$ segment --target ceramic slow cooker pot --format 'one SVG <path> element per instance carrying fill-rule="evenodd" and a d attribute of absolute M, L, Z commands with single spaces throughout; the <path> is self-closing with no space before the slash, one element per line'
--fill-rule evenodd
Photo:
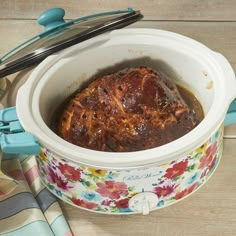
<path fill-rule="evenodd" d="M 37 157 L 41 179 L 51 192 L 63 200 L 73 205 L 84 209 L 102 213 L 122 214 L 141 213 L 146 214 L 150 211 L 171 205 L 188 196 L 204 184 L 216 169 L 222 155 L 224 120 L 229 105 L 236 96 L 236 82 L 234 73 L 228 62 L 222 55 L 191 39 L 171 32 L 151 29 L 123 29 L 110 32 L 89 40 L 48 57 L 34 70 L 27 81 L 18 91 L 16 104 L 17 114 L 24 129 L 35 136 L 39 142 L 40 150 Z M 71 94 L 77 90 L 93 75 L 108 68 L 119 67 L 132 64 L 160 67 L 172 76 L 177 82 L 191 89 L 202 105 L 205 115 L 203 121 L 189 133 L 178 139 L 165 145 L 147 150 L 134 152 L 115 153 L 90 150 L 70 144 L 58 136 L 50 129 L 50 122 L 57 107 Z"/>

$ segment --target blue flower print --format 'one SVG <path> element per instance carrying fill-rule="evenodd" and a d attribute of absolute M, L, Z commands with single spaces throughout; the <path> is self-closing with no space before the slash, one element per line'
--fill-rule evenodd
<path fill-rule="evenodd" d="M 83 191 L 81 194 L 81 196 L 85 199 L 89 201 L 99 201 L 101 200 L 101 196 L 100 195 L 95 193 L 96 192 L 88 191 Z"/>
<path fill-rule="evenodd" d="M 187 184 L 190 185 L 191 185 L 200 178 L 201 174 L 201 171 L 196 171 L 198 172 L 194 172 L 193 175 L 190 176 L 187 180 Z"/>

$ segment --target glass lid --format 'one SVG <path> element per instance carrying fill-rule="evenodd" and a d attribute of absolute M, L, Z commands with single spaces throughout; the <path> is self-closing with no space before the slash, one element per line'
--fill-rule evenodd
<path fill-rule="evenodd" d="M 53 8 L 42 13 L 38 18 L 38 23 L 44 26 L 45 31 L 29 39 L 7 53 L 0 58 L 0 77 L 3 77 L 34 65 L 42 61 L 51 54 L 101 34 L 111 30 L 122 28 L 139 20 L 144 16 L 141 13 L 130 8 L 123 10 L 113 11 L 84 16 L 70 21 L 64 21 L 65 10 L 58 8 Z"/>

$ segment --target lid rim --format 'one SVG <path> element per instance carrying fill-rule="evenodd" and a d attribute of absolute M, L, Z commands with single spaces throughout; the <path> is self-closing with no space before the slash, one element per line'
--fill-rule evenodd
<path fill-rule="evenodd" d="M 43 37 L 56 30 L 69 25 L 90 19 L 98 16 L 102 16 L 106 15 L 126 13 L 124 15 L 116 17 L 113 19 L 85 30 L 73 36 L 50 45 L 45 47 L 39 48 L 21 57 L 1 65 L 0 70 L 0 78 L 37 64 L 45 59 L 45 58 L 54 53 L 74 45 L 111 30 L 122 28 L 139 20 L 144 16 L 139 12 L 141 11 L 136 11 L 129 7 L 128 10 L 121 10 L 109 12 L 99 13 L 87 16 L 66 22 L 56 26 L 52 28 L 47 31 L 33 37 L 21 44 L 17 47 L 6 54 L 0 59 L 0 63 L 4 62 L 4 58 L 6 57 L 5 61 L 18 52 L 18 51 L 14 54 L 11 53 L 15 50 L 21 48 L 23 45 L 32 41 L 38 37 Z M 6 56 L 10 55 L 10 57 Z"/>

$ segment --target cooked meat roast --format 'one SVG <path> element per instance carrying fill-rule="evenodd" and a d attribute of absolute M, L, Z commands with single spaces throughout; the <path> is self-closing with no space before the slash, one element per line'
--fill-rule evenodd
<path fill-rule="evenodd" d="M 67 141 L 73 144 L 90 149 L 103 151 L 122 152 L 137 151 L 156 147 L 170 142 L 184 135 L 194 128 L 199 122 L 194 111 L 190 109 L 181 96 L 176 86 L 163 72 L 154 70 L 147 67 L 139 67 L 137 68 L 127 68 L 117 72 L 102 77 L 95 80 L 86 88 L 76 94 L 64 107 L 59 119 L 57 130 L 58 135 Z"/>

